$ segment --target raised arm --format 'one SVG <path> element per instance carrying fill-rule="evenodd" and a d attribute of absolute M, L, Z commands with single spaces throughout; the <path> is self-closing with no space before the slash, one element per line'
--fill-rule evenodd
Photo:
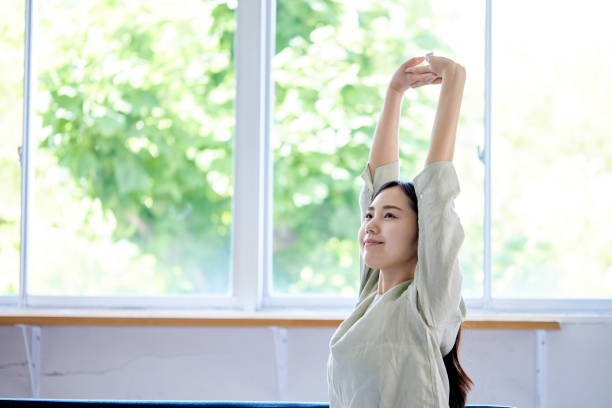
<path fill-rule="evenodd" d="M 458 120 L 466 76 L 466 72 L 464 67 L 458 64 L 455 64 L 450 66 L 443 75 L 442 85 L 436 114 L 432 131 L 431 140 L 429 151 L 425 165 L 439 161 L 453 161 Z"/>
<path fill-rule="evenodd" d="M 368 163 L 370 173 L 373 180 L 376 168 L 394 161 L 399 160 L 398 136 L 399 120 L 403 93 L 399 93 L 391 88 L 387 88 L 383 108 L 378 122 L 376 128 L 369 156 Z"/>
<path fill-rule="evenodd" d="M 462 274 L 458 257 L 459 250 L 465 239 L 465 233 L 454 207 L 454 200 L 460 192 L 459 181 L 452 161 L 453 157 L 458 118 L 465 81 L 465 70 L 462 66 L 447 58 L 428 56 L 429 68 L 442 76 L 442 86 L 429 152 L 424 169 L 413 180 L 418 199 L 418 214 L 419 236 L 417 269 L 415 273 L 415 284 L 419 309 L 424 320 L 428 325 L 436 329 L 442 348 L 448 352 L 452 346 L 457 327 L 465 316 L 465 306 L 461 295 L 462 289 Z"/>

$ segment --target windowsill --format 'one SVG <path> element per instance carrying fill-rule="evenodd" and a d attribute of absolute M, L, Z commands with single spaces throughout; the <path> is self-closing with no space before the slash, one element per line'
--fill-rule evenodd
<path fill-rule="evenodd" d="M 93 326 L 182 326 L 211 327 L 220 326 L 231 327 L 266 326 L 320 328 L 336 328 L 348 316 L 348 312 L 328 311 L 264 311 L 252 312 L 230 311 L 166 310 L 84 309 L 2 308 L 0 312 L 0 325 L 9 325 L 22 324 L 47 326 L 62 325 Z M 461 326 L 465 329 L 560 330 L 562 323 L 574 322 L 587 323 L 603 322 L 612 324 L 612 315 L 599 315 L 511 313 L 469 313 Z"/>

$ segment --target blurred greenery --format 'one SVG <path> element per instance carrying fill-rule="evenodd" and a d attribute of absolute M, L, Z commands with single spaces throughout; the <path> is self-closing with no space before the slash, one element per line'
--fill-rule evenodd
<path fill-rule="evenodd" d="M 223 2 L 190 2 L 191 11 L 175 10 L 174 3 L 97 1 L 85 9 L 87 20 L 73 25 L 78 32 L 55 38 L 53 46 L 60 56 L 55 64 L 46 66 L 39 76 L 40 92 L 49 103 L 39 111 L 46 135 L 37 147 L 50 153 L 78 185 L 82 196 L 99 201 L 102 212 L 113 219 L 112 242 L 126 241 L 136 246 L 140 254 L 149 254 L 154 257 L 155 279 L 162 279 L 161 286 L 156 288 L 163 293 L 225 293 L 229 288 L 229 265 L 232 185 L 231 187 L 234 78 L 233 37 L 235 29 L 234 11 Z M 44 14 L 43 30 L 52 32 L 57 28 L 53 15 L 69 5 L 56 3 L 56 8 Z M 142 293 L 142 287 L 125 287 L 117 281 L 113 293 Z M 114 267 L 108 260 L 99 273 L 90 277 L 90 284 L 109 276 L 103 271 Z M 39 288 L 44 291 L 61 292 L 62 288 Z M 84 221 L 87 225 L 94 212 L 89 212 Z"/>
<path fill-rule="evenodd" d="M 493 124 L 491 169 L 492 179 L 492 296 L 498 298 L 612 298 L 612 236 L 606 226 L 612 223 L 609 201 L 612 190 L 612 146 L 609 142 L 612 120 L 606 109 L 612 104 L 612 82 L 609 78 L 612 62 L 608 50 L 612 45 L 612 35 L 604 35 L 600 27 L 609 27 L 598 3 L 593 1 L 578 10 L 568 4 L 559 5 L 544 34 L 540 29 L 541 18 L 550 12 L 545 5 L 520 0 L 512 5 L 501 3 L 492 11 L 497 33 L 493 39 L 495 48 L 504 52 L 493 52 L 494 81 L 492 91 L 492 112 Z M 535 67 L 526 76 L 516 69 L 517 61 L 522 65 Z M 519 19 L 523 28 L 518 34 L 515 23 Z M 531 7 L 527 17 L 520 7 Z M 580 30 L 566 30 L 569 25 L 579 26 Z M 546 68 L 537 61 L 551 61 Z"/>
<path fill-rule="evenodd" d="M 40 46 L 36 126 L 36 195 L 30 287 L 33 294 L 80 295 L 227 293 L 229 285 L 235 82 L 234 63 L 235 2 L 190 0 L 179 7 L 172 1 L 58 1 L 40 3 Z M 388 80 L 397 66 L 411 57 L 431 51 L 454 58 L 455 45 L 479 41 L 483 27 L 473 23 L 467 10 L 442 17 L 427 0 L 373 2 L 277 0 L 275 53 L 272 62 L 275 101 L 271 138 L 274 161 L 274 206 L 273 291 L 277 293 L 356 296 L 358 281 L 359 176 L 365 167 Z M 525 195 L 516 196 L 521 187 L 503 189 L 517 173 L 526 177 L 541 172 L 532 165 L 528 172 L 513 167 L 545 155 L 551 145 L 534 134 L 555 121 L 549 105 L 524 105 L 525 91 L 499 90 L 507 99 L 496 118 L 522 117 L 500 132 L 498 150 L 517 158 L 498 172 L 499 201 L 494 201 L 493 237 L 493 277 L 499 296 L 527 297 L 596 296 L 612 292 L 612 259 L 604 246 L 611 243 L 599 235 L 591 253 L 567 258 L 568 245 L 559 240 L 563 225 L 554 218 L 567 213 L 579 218 L 591 234 L 604 217 L 603 207 L 591 206 L 595 219 L 572 208 L 533 208 L 533 196 L 541 194 L 538 183 L 525 184 Z M 2 21 L 0 45 L 5 48 L 3 67 L 0 122 L 7 130 L 0 155 L 3 196 L 9 197 L 0 207 L 0 293 L 18 293 L 20 171 L 15 152 L 21 130 L 17 100 L 22 100 L 19 54 L 23 54 L 23 26 L 9 25 L 23 14 L 23 9 Z M 462 50 L 469 73 L 457 138 L 456 164 L 462 191 L 456 202 L 467 237 L 460 254 L 465 297 L 481 297 L 483 276 L 483 167 L 475 158 L 475 143 L 482 144 L 482 112 L 481 50 L 472 45 L 473 61 Z M 400 128 L 401 179 L 412 180 L 423 168 L 440 88 L 427 87 L 409 91 L 403 101 Z M 573 165 L 549 157 L 550 174 L 565 174 L 573 168 L 585 168 L 589 152 L 562 147 L 577 145 L 570 142 L 559 145 Z M 587 265 L 597 284 L 576 289 L 576 269 Z M 590 167 L 594 173 L 609 175 L 610 161 Z M 568 270 L 551 261 L 563 258 Z M 527 226 L 507 221 L 524 218 Z M 589 149 L 604 146 L 599 138 Z M 475 36 L 464 34 L 474 26 Z M 589 243 L 584 230 L 580 241 Z"/>
<path fill-rule="evenodd" d="M 388 80 L 397 66 L 412 56 L 425 54 L 420 46 L 445 48 L 432 34 L 425 35 L 417 22 L 432 15 L 427 1 L 405 3 L 394 1 L 362 3 L 278 1 L 277 6 L 277 47 L 273 62 L 272 78 L 275 84 L 275 102 L 273 140 L 274 154 L 274 291 L 284 293 L 319 293 L 355 296 L 358 288 L 357 270 L 359 266 L 357 236 L 360 220 L 357 198 L 361 184 L 360 174 L 365 166 Z M 412 132 L 402 132 L 401 155 L 402 175 L 410 179 L 414 177 L 418 162 L 414 151 L 426 150 L 429 142 L 425 136 L 428 123 L 421 126 L 403 118 L 403 128 L 412 127 Z M 414 104 L 433 105 L 435 101 L 422 96 L 417 101 L 404 101 L 403 114 Z M 402 25 L 402 37 L 385 27 Z M 403 12 L 393 16 L 400 4 Z M 406 37 L 413 39 L 412 44 L 407 44 Z"/>
<path fill-rule="evenodd" d="M 190 2 L 178 11 L 172 2 L 131 2 L 101 1 L 86 4 L 67 0 L 40 4 L 41 49 L 37 111 L 40 122 L 36 179 L 38 197 L 36 212 L 40 220 L 33 246 L 38 253 L 31 266 L 31 291 L 40 294 L 132 294 L 223 293 L 229 290 L 229 255 L 231 216 L 234 101 L 234 10 L 224 1 Z M 428 1 L 412 2 L 409 8 L 397 1 L 361 4 L 326 0 L 277 2 L 276 47 L 273 63 L 275 90 L 274 131 L 274 291 L 288 293 L 321 293 L 354 296 L 357 290 L 358 262 L 357 231 L 360 222 L 357 198 L 361 183 L 358 177 L 364 167 L 389 76 L 398 64 L 431 48 L 447 53 L 451 51 L 420 23 L 432 17 Z M 430 123 L 417 114 L 402 123 L 402 174 L 412 180 L 427 150 Z M 402 113 L 414 106 L 427 107 L 431 115 L 437 102 L 434 95 L 421 92 L 405 100 Z M 466 274 L 481 274 L 479 235 L 475 237 L 473 255 L 465 256 Z M 404 39 L 388 26 L 402 27 Z"/>
<path fill-rule="evenodd" d="M 20 246 L 20 228 L 21 194 L 20 189 L 21 171 L 19 165 L 17 149 L 20 144 L 23 117 L 22 112 L 23 99 L 22 94 L 23 80 L 24 6 L 23 2 L 0 1 L 0 126 L 1 130 L 0 135 L 0 294 L 19 294 Z"/>

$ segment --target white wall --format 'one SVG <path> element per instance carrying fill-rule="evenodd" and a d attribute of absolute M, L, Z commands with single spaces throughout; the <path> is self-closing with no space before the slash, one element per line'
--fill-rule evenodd
<path fill-rule="evenodd" d="M 276 329 L 265 327 L 241 328 L 209 327 L 118 327 L 42 326 L 40 340 L 40 398 L 93 399 L 303 401 L 327 401 L 326 368 L 329 340 L 334 330 L 330 328 L 300 328 Z M 563 322 L 560 331 L 546 331 L 546 343 L 541 350 L 543 354 L 544 397 L 548 407 L 612 407 L 609 392 L 612 387 L 612 322 Z M 475 383 L 468 399 L 469 404 L 504 404 L 524 408 L 536 408 L 536 332 L 528 330 L 485 330 L 463 329 L 459 356 L 463 366 Z M 22 328 L 13 326 L 0 326 L 0 397 L 32 397 L 29 373 Z"/>

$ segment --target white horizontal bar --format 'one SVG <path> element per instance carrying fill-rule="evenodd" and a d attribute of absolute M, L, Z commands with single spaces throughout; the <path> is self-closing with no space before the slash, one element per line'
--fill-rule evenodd
<path fill-rule="evenodd" d="M 238 298 L 221 295 L 204 295 L 156 296 L 50 296 L 32 295 L 28 296 L 28 306 L 39 307 L 94 307 L 127 308 L 211 308 L 235 310 L 242 310 L 242 303 Z M 464 299 L 469 313 L 480 314 L 527 313 L 560 313 L 568 315 L 612 315 L 612 299 L 493 299 L 489 302 L 488 307 L 484 307 L 483 299 Z M 294 295 L 284 295 L 264 298 L 261 311 L 280 309 L 300 309 L 316 311 L 324 309 L 349 310 L 353 309 L 357 301 L 356 297 L 340 297 L 321 295 L 298 296 Z M 17 306 L 19 298 L 17 295 L 0 296 L 0 305 L 11 306 Z"/>
<path fill-rule="evenodd" d="M 183 295 L 179 296 L 87 296 L 28 296 L 28 306 L 37 307 L 77 308 L 80 307 L 129 308 L 163 308 L 194 309 L 198 308 L 217 309 L 242 310 L 239 299 L 226 296 L 196 295 Z"/>

